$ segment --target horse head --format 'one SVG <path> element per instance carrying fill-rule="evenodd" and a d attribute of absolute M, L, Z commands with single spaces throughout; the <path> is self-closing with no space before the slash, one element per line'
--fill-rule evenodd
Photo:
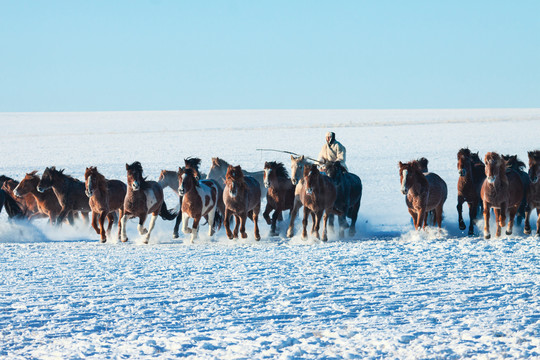
<path fill-rule="evenodd" d="M 184 160 L 186 169 L 190 169 L 194 170 L 196 180 L 200 180 L 200 173 L 199 168 L 201 163 L 201 159 L 199 158 L 195 158 L 189 157 L 185 159 Z"/>
<path fill-rule="evenodd" d="M 533 184 L 537 184 L 540 174 L 540 151 L 538 150 L 534 151 L 528 152 L 529 162 L 529 170 L 528 174 L 530 179 Z"/>
<path fill-rule="evenodd" d="M 142 166 L 140 162 L 136 161 L 130 165 L 126 164 L 128 189 L 129 187 L 134 191 L 138 191 L 142 187 L 145 182 L 145 178 L 143 178 L 143 170 Z"/>
<path fill-rule="evenodd" d="M 179 195 L 182 196 L 198 185 L 198 180 L 197 182 L 195 170 L 189 168 L 185 168 L 179 167 L 178 174 L 179 187 L 178 190 Z"/>
<path fill-rule="evenodd" d="M 269 188 L 270 186 L 270 176 L 272 176 L 274 175 L 272 169 L 271 163 L 265 162 L 264 168 L 263 179 L 264 184 L 265 188 Z"/>
<path fill-rule="evenodd" d="M 302 179 L 306 162 L 304 155 L 299 156 L 295 158 L 292 154 L 291 156 L 291 181 L 293 185 L 296 185 Z"/>
<path fill-rule="evenodd" d="M 50 168 L 48 167 L 47 167 L 42 175 L 42 176 L 37 186 L 37 190 L 41 193 L 43 193 L 47 190 L 51 189 L 54 183 L 57 176 L 63 172 L 63 170 L 58 171 L 54 166 Z"/>
<path fill-rule="evenodd" d="M 505 174 L 507 162 L 498 154 L 494 152 L 488 152 L 485 156 L 484 162 L 486 164 L 485 168 L 485 172 L 487 180 L 490 184 L 493 184 L 498 176 L 500 177 Z"/>
<path fill-rule="evenodd" d="M 317 165 L 313 164 L 304 168 L 304 175 L 306 191 L 306 194 L 311 195 L 313 194 L 313 190 L 316 186 L 318 182 L 320 174 L 319 169 L 318 171 Z"/>
<path fill-rule="evenodd" d="M 402 163 L 400 160 L 399 165 L 400 180 L 401 186 L 401 191 L 403 195 L 407 195 L 409 189 L 414 185 L 415 181 L 415 176 L 421 175 L 422 173 L 421 169 L 421 165 L 417 161 L 413 161 L 406 163 Z"/>
<path fill-rule="evenodd" d="M 466 177 L 467 175 L 472 173 L 472 159 L 470 150 L 468 148 L 464 148 L 460 150 L 459 151 L 457 155 L 458 162 L 457 163 L 458 172 L 460 177 Z"/>
<path fill-rule="evenodd" d="M 39 181 L 39 177 L 37 177 L 37 170 L 34 171 L 25 175 L 25 176 L 19 183 L 15 188 L 13 192 L 15 196 L 20 197 L 21 197 L 27 194 L 37 187 L 37 185 Z"/>
<path fill-rule="evenodd" d="M 228 189 L 230 194 L 233 198 L 237 196 L 239 189 L 240 191 L 245 185 L 244 175 L 240 166 L 235 166 L 229 165 L 227 169 L 226 178 L 226 186 Z"/>
<path fill-rule="evenodd" d="M 96 188 L 100 187 L 100 182 L 102 175 L 98 172 L 96 167 L 90 167 L 85 169 L 85 194 L 86 194 L 88 198 L 92 197 L 94 193 Z"/>

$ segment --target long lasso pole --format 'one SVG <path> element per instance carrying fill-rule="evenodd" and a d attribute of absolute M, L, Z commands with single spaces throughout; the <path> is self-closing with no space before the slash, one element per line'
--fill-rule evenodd
<path fill-rule="evenodd" d="M 269 149 L 265 148 L 265 149 L 260 148 L 255 150 L 260 151 L 267 151 L 284 153 L 293 155 L 297 156 L 301 156 L 299 154 L 289 151 L 274 149 Z M 321 162 L 317 160 L 310 157 L 305 157 L 308 159 L 317 163 L 322 164 Z"/>

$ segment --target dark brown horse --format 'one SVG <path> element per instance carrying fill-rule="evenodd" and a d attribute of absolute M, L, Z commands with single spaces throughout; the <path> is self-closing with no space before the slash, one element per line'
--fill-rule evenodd
<path fill-rule="evenodd" d="M 520 161 L 517 155 L 502 155 L 502 158 L 506 161 L 507 173 L 511 169 L 518 173 L 522 181 L 524 188 L 524 192 L 522 201 L 518 209 L 516 216 L 516 221 L 519 226 L 523 220 L 526 216 L 526 213 L 530 211 L 527 204 L 527 194 L 530 184 L 530 180 L 528 174 L 525 170 L 526 170 L 526 165 L 524 162 Z"/>
<path fill-rule="evenodd" d="M 414 224 L 416 230 L 423 228 L 427 225 L 427 216 L 428 212 L 434 210 L 434 216 L 439 228 L 441 228 L 442 220 L 443 206 L 447 196 L 447 185 L 436 173 L 423 173 L 421 167 L 417 161 L 412 161 L 407 163 L 399 162 L 399 170 L 401 187 L 401 191 L 406 197 L 406 203 Z"/>
<path fill-rule="evenodd" d="M 220 188 L 215 180 L 208 179 L 204 180 L 197 180 L 197 172 L 190 168 L 185 169 L 180 167 L 178 173 L 179 188 L 178 192 L 182 199 L 181 203 L 182 219 L 182 231 L 186 234 L 191 233 L 191 243 L 198 237 L 198 229 L 200 221 L 202 217 L 207 217 L 209 226 L 209 237 L 215 233 L 215 227 L 220 224 L 219 219 L 219 213 L 224 210 L 223 202 L 219 200 L 222 195 Z M 192 229 L 188 227 L 189 218 L 193 219 Z"/>
<path fill-rule="evenodd" d="M 223 193 L 223 201 L 225 205 L 224 224 L 229 239 L 238 238 L 238 233 L 239 229 L 242 238 L 246 238 L 245 225 L 247 217 L 251 218 L 254 223 L 254 234 L 256 240 L 260 240 L 260 235 L 258 225 L 258 218 L 261 206 L 260 197 L 261 199 L 260 189 L 260 185 L 256 179 L 250 176 L 245 176 L 240 166 L 235 166 L 229 165 L 227 170 L 225 187 Z M 230 216 L 235 215 L 235 226 L 234 231 L 230 231 Z"/>
<path fill-rule="evenodd" d="M 266 197 L 267 201 L 266 207 L 263 216 L 269 226 L 271 224 L 270 236 L 278 236 L 279 234 L 276 230 L 276 222 L 284 210 L 292 210 L 294 203 L 295 194 L 294 196 L 295 187 L 292 183 L 283 164 L 276 162 L 265 162 L 264 169 L 264 185 L 267 189 L 267 193 Z M 271 220 L 269 215 L 271 211 L 274 211 Z"/>
<path fill-rule="evenodd" d="M 54 166 L 50 168 L 46 168 L 37 187 L 37 190 L 42 193 L 52 188 L 62 208 L 56 222 L 57 225 L 61 224 L 66 216 L 70 224 L 73 225 L 73 212 L 79 211 L 83 214 L 83 218 L 87 218 L 87 214 L 91 211 L 88 200 L 88 198 L 85 193 L 85 187 L 84 183 L 74 178 L 63 173 L 64 170 L 57 170 Z"/>
<path fill-rule="evenodd" d="M 527 198 L 528 207 L 529 211 L 526 212 L 524 231 L 525 234 L 531 234 L 530 220 L 530 216 L 533 209 L 536 209 L 537 213 L 536 232 L 536 236 L 540 236 L 540 182 L 538 181 L 540 176 L 540 151 L 539 150 L 528 152 L 529 164 L 529 170 L 528 174 L 530 183 L 528 187 Z"/>
<path fill-rule="evenodd" d="M 316 165 L 314 164 L 304 168 L 304 190 L 301 194 L 301 199 L 304 210 L 302 238 L 307 238 L 307 227 L 309 214 L 313 219 L 312 234 L 318 239 L 320 238 L 319 233 L 321 219 L 324 223 L 322 240 L 327 242 L 327 223 L 329 214 L 343 215 L 343 212 L 335 210 L 334 206 L 337 194 L 336 187 L 329 177 L 320 173 Z"/>
<path fill-rule="evenodd" d="M 494 152 L 488 152 L 484 157 L 486 178 L 482 186 L 481 195 L 483 201 L 484 227 L 484 237 L 488 240 L 491 236 L 489 227 L 490 213 L 492 207 L 494 210 L 497 226 L 495 231 L 498 238 L 501 234 L 501 228 L 506 225 L 506 213 L 508 210 L 509 216 L 508 227 L 506 231 L 506 235 L 511 235 L 513 230 L 514 218 L 523 198 L 524 186 L 518 173 L 511 169 L 506 172 L 506 161 L 498 154 Z"/>
<path fill-rule="evenodd" d="M 474 235 L 474 227 L 478 214 L 478 209 L 482 208 L 481 189 L 484 181 L 486 177 L 485 172 L 485 165 L 480 159 L 477 153 L 473 153 L 467 148 L 461 148 L 457 154 L 457 165 L 459 176 L 457 187 L 458 192 L 457 205 L 459 227 L 461 231 L 467 228 L 462 216 L 463 207 L 463 203 L 467 201 L 469 208 L 469 226 L 468 235 Z"/>
<path fill-rule="evenodd" d="M 18 196 L 13 192 L 18 185 L 20 183 L 12 179 L 8 179 L 2 184 L 1 189 L 8 193 L 11 198 L 15 200 L 23 212 L 25 217 L 29 219 L 45 216 L 40 212 L 37 203 L 35 199 L 31 194 L 27 194 L 23 196 Z"/>
<path fill-rule="evenodd" d="M 344 213 L 338 218 L 340 227 L 339 234 L 340 237 L 344 237 L 344 230 L 348 227 L 350 236 L 354 236 L 356 233 L 356 223 L 360 206 L 362 194 L 362 183 L 359 177 L 352 173 L 348 172 L 346 168 L 339 162 L 326 162 L 324 165 L 325 172 L 332 180 L 336 188 L 337 193 L 334 208 Z M 333 215 L 330 215 L 330 226 L 333 226 Z M 351 219 L 351 224 L 349 225 L 346 219 L 347 217 Z"/>
<path fill-rule="evenodd" d="M 25 218 L 25 214 L 19 205 L 11 195 L 5 191 L 1 189 L 4 183 L 8 180 L 14 180 L 4 175 L 0 175 L 0 213 L 5 206 L 5 208 L 9 219 L 21 219 Z"/>
<path fill-rule="evenodd" d="M 155 224 L 158 215 L 167 220 L 172 220 L 176 218 L 176 214 L 171 214 L 167 209 L 164 200 L 162 187 L 156 181 L 148 181 L 143 175 L 143 169 L 140 162 L 135 162 L 130 165 L 126 163 L 127 177 L 127 190 L 124 202 L 124 214 L 121 220 L 121 241 L 125 242 L 128 240 L 126 232 L 126 223 L 128 218 L 139 217 L 138 231 L 141 236 L 145 235 L 144 242 L 148 243 L 150 236 Z M 152 214 L 148 230 L 143 226 L 148 214 Z"/>
<path fill-rule="evenodd" d="M 107 238 L 111 231 L 115 216 L 115 212 L 118 211 L 119 220 L 123 217 L 123 213 L 124 201 L 127 190 L 127 186 L 122 181 L 116 180 L 108 180 L 99 172 L 96 167 L 88 167 L 85 172 L 85 182 L 86 194 L 89 198 L 89 203 L 92 210 L 92 226 L 95 230 L 100 235 L 102 243 L 106 242 Z M 104 222 L 106 217 L 108 218 L 108 227 L 105 232 Z M 121 225 L 119 221 L 118 239 L 120 239 L 121 231 Z"/>
<path fill-rule="evenodd" d="M 55 224 L 58 216 L 60 213 L 62 208 L 57 198 L 52 189 L 47 190 L 43 192 L 39 192 L 37 189 L 40 179 L 40 177 L 36 175 L 38 171 L 34 171 L 30 173 L 27 173 L 14 190 L 14 195 L 20 197 L 33 196 L 41 213 L 49 217 L 49 221 L 51 224 Z"/>

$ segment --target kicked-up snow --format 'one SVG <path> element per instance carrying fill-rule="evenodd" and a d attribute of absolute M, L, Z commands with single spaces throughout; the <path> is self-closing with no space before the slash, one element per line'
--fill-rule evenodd
<path fill-rule="evenodd" d="M 355 238 L 338 239 L 332 232 L 328 243 L 298 237 L 301 222 L 298 218 L 293 239 L 285 238 L 287 214 L 279 225 L 280 237 L 268 237 L 270 227 L 260 219 L 262 241 L 253 240 L 253 223 L 247 222 L 248 240 L 228 240 L 222 228 L 212 239 L 207 236 L 207 225 L 201 226 L 200 238 L 191 245 L 188 234 L 172 240 L 173 223 L 159 219 L 148 246 L 138 237 L 135 220 L 128 221 L 128 244 L 112 239 L 100 245 L 99 236 L 84 223 L 52 229 L 43 219 L 24 224 L 9 221 L 3 212 L 0 221 L 0 358 L 162 358 L 247 359 L 270 358 L 296 359 L 377 358 L 540 358 L 540 275 L 538 238 L 523 235 L 523 225 L 516 226 L 513 235 L 484 241 L 480 229 L 473 238 L 458 229 L 456 209 L 456 152 L 467 145 L 482 156 L 488 151 L 516 154 L 526 162 L 527 151 L 539 149 L 540 109 L 340 111 L 238 111 L 39 114 L 0 114 L 4 136 L 0 146 L 0 173 L 21 180 L 25 173 L 54 165 L 81 180 L 86 166 L 95 166 L 109 178 L 125 179 L 125 164 L 140 160 L 149 179 L 156 180 L 161 169 L 175 170 L 187 156 L 201 157 L 203 173 L 209 170 L 211 157 L 219 156 L 250 171 L 261 170 L 265 160 L 283 161 L 289 168 L 289 155 L 255 150 L 259 148 L 276 148 L 316 157 L 329 129 L 347 148 L 347 166 L 363 180 L 364 192 Z M 446 181 L 449 189 L 442 230 L 414 231 L 401 193 L 397 162 L 427 156 L 430 168 Z M 168 208 L 178 206 L 174 193 L 165 190 Z"/>

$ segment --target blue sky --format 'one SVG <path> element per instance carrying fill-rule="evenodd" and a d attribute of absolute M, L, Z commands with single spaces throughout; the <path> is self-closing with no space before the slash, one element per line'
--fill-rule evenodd
<path fill-rule="evenodd" d="M 230 109 L 338 109 L 540 107 L 540 1 L 281 1 L 277 0 L 227 1 L 124 1 L 118 0 L 98 1 L 24 1 L 0 0 L 0 111 L 68 111 Z"/>

